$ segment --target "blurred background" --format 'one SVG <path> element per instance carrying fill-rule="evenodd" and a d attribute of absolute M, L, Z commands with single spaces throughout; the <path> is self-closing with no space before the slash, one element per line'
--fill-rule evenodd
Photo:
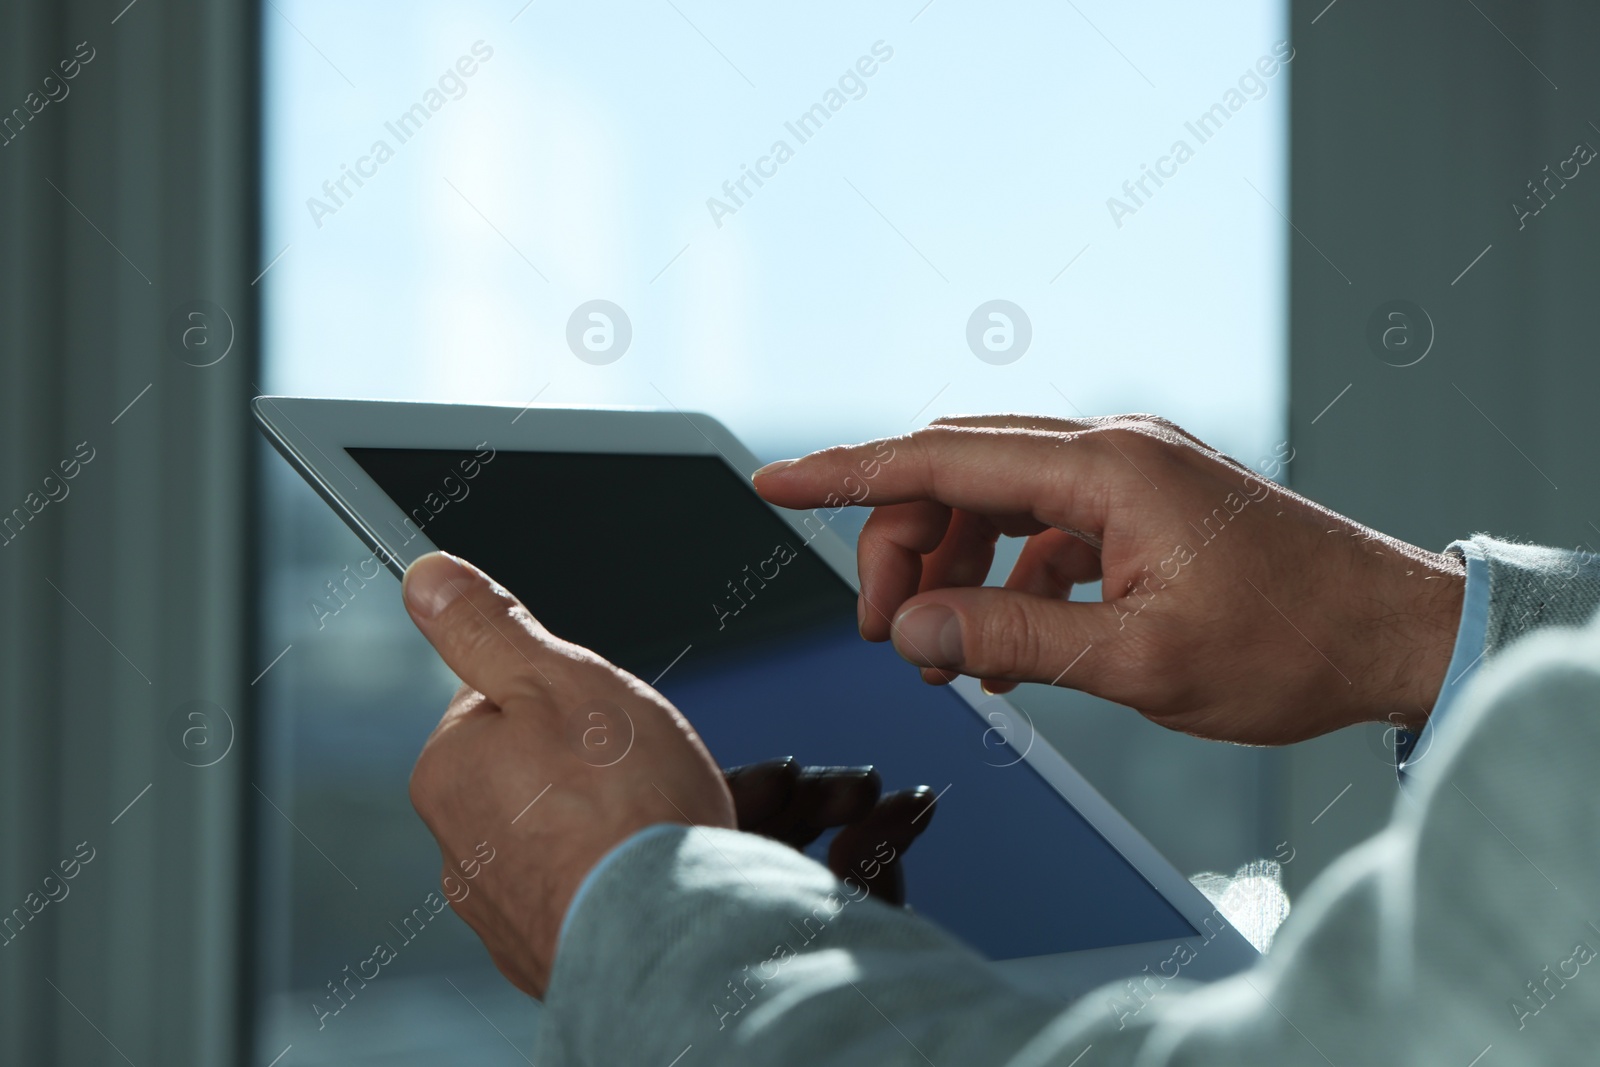
<path fill-rule="evenodd" d="M 464 924 L 442 915 L 334 1019 L 312 1007 L 436 886 L 437 852 L 405 796 L 410 766 L 455 684 L 410 625 L 387 577 L 340 598 L 329 587 L 370 553 L 258 437 L 245 405 L 257 393 L 508 403 L 621 405 L 709 411 L 766 459 L 913 428 L 943 414 L 1010 410 L 1058 415 L 1156 411 L 1253 466 L 1290 454 L 1279 480 L 1366 523 L 1433 549 L 1477 530 L 1577 547 L 1600 539 L 1587 437 L 1600 368 L 1589 355 L 1598 191 L 1573 159 L 1599 140 L 1593 12 L 1576 4 L 1421 3 L 1384 11 L 1347 3 L 973 5 L 945 0 L 773 9 L 685 0 L 624 4 L 13 0 L 0 17 L 0 917 L 25 909 L 0 946 L 0 1063 L 308 1064 L 526 1063 L 538 1009 L 504 983 Z M 1275 752 L 1197 742 L 1082 694 L 1025 686 L 1018 697 L 1045 735 L 1187 875 L 1276 856 L 1292 897 L 1338 854 L 1379 827 L 1396 801 L 1391 737 L 1376 725 Z M 94 853 L 65 897 L 33 913 L 44 874 L 86 844 Z M 571 339 L 600 300 L 614 333 L 602 352 Z M 44 480 L 76 455 L 75 478 Z"/>

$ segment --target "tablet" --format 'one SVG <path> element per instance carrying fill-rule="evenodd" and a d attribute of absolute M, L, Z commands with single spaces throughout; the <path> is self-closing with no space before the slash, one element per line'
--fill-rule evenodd
<path fill-rule="evenodd" d="M 1209 980 L 1241 970 L 1259 958 L 1247 941 L 1035 731 L 1025 712 L 966 678 L 931 688 L 888 644 L 868 644 L 857 634 L 855 552 L 831 524 L 848 499 L 870 499 L 871 462 L 840 493 L 837 506 L 796 513 L 764 503 L 749 482 L 758 460 L 725 427 L 707 415 L 672 411 L 474 406 L 260 396 L 253 410 L 268 439 L 397 577 L 418 556 L 439 548 L 470 560 L 508 588 L 554 633 L 595 650 L 660 690 L 688 718 L 723 767 L 792 755 L 804 765 L 875 765 L 887 791 L 928 784 L 940 797 L 932 821 L 903 859 L 908 902 L 1022 983 L 1070 997 L 1106 979 L 1138 975 L 1141 1000 L 1129 985 L 1129 1011 L 1173 977 Z M 610 751 L 625 759 L 627 736 L 617 736 Z M 875 462 L 893 463 L 892 447 Z"/>

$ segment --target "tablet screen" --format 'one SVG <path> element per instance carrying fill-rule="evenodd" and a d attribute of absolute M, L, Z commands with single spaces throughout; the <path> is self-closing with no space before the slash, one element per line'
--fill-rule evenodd
<path fill-rule="evenodd" d="M 717 457 L 699 456 L 350 448 L 350 455 L 414 522 L 391 533 L 396 544 L 421 529 L 436 546 L 474 562 L 513 592 L 553 633 L 595 650 L 656 687 L 692 722 L 719 763 L 728 766 L 791 755 L 805 765 L 876 765 L 887 791 L 928 784 L 940 797 L 930 824 L 903 858 L 909 904 L 991 958 L 1006 959 L 1197 935 L 1191 925 L 1018 755 L 1031 741 L 1019 718 L 1003 738 L 985 716 L 947 688 L 927 686 L 888 644 L 868 644 L 857 635 L 854 592 L 757 496 L 747 480 Z M 807 851 L 821 859 L 826 837 Z"/>

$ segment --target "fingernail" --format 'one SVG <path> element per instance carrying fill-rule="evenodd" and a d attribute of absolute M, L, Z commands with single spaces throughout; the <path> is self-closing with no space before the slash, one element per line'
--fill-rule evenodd
<path fill-rule="evenodd" d="M 866 604 L 864 598 L 858 597 L 857 610 L 858 630 L 864 634 L 864 629 L 866 618 Z"/>
<path fill-rule="evenodd" d="M 447 553 L 433 552 L 420 557 L 409 566 L 404 576 L 402 589 L 405 602 L 412 613 L 425 618 L 435 618 L 451 603 L 462 595 L 475 574 L 464 562 Z"/>
<path fill-rule="evenodd" d="M 791 775 L 795 772 L 793 756 L 781 759 L 777 759 L 742 765 L 723 770 L 725 778 L 731 782 L 737 779 L 749 778 L 759 784 L 765 784 L 763 780 Z"/>
<path fill-rule="evenodd" d="M 751 475 L 753 481 L 763 475 L 774 473 L 791 465 L 797 461 L 794 459 L 782 459 L 768 464 L 760 468 Z"/>
<path fill-rule="evenodd" d="M 880 778 L 874 765 L 857 765 L 853 766 L 815 766 L 805 767 L 800 770 L 800 778 L 812 782 L 853 782 L 876 781 Z"/>
<path fill-rule="evenodd" d="M 893 624 L 893 642 L 896 650 L 909 661 L 923 667 L 958 669 L 962 662 L 964 651 L 961 623 L 957 614 L 944 604 L 924 604 L 915 606 L 900 614 Z"/>

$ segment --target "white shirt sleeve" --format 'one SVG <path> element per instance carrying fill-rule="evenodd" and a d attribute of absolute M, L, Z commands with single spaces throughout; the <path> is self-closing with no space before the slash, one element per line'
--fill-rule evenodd
<path fill-rule="evenodd" d="M 1447 730 L 1452 708 L 1458 696 L 1465 688 L 1464 682 L 1477 671 L 1486 654 L 1490 584 L 1487 561 L 1480 546 L 1470 541 L 1457 541 L 1450 546 L 1450 551 L 1462 555 L 1466 564 L 1466 580 L 1462 613 L 1451 658 L 1432 711 L 1422 730 L 1413 738 L 1397 747 L 1397 771 L 1402 786 L 1409 786 L 1443 731 Z"/>

